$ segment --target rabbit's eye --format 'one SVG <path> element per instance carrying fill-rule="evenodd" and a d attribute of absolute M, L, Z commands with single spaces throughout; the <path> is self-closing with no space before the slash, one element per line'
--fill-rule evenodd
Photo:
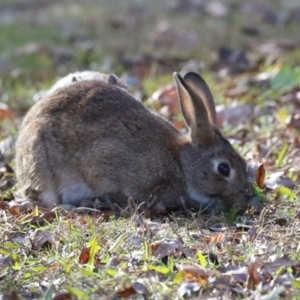
<path fill-rule="evenodd" d="M 230 173 L 230 166 L 226 163 L 220 163 L 218 166 L 218 172 L 222 175 L 226 177 L 229 177 Z"/>

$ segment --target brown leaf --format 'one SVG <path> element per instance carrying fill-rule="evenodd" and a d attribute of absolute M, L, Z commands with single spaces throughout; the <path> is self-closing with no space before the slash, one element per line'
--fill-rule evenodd
<path fill-rule="evenodd" d="M 79 256 L 79 262 L 80 264 L 84 264 L 88 263 L 90 256 L 90 247 L 84 247 L 84 249 L 83 247 Z"/>
<path fill-rule="evenodd" d="M 37 251 L 39 251 L 50 247 L 54 244 L 55 240 L 55 234 L 49 231 L 41 231 L 39 230 L 33 233 L 31 238 L 32 250 Z"/>
<path fill-rule="evenodd" d="M 13 111 L 7 108 L 0 108 L 0 121 L 3 121 L 5 119 L 14 119 L 15 117 L 15 115 Z"/>
<path fill-rule="evenodd" d="M 209 237 L 206 237 L 205 239 L 206 243 L 210 244 L 214 244 L 222 242 L 225 240 L 226 236 L 224 233 L 218 233 L 213 235 Z"/>
<path fill-rule="evenodd" d="M 177 91 L 175 86 L 173 85 L 169 85 L 167 86 L 162 88 L 158 90 L 152 95 L 152 99 L 158 101 L 161 105 L 165 106 L 164 105 L 168 106 L 170 114 L 175 115 L 177 115 L 180 111 L 180 110 Z"/>
<path fill-rule="evenodd" d="M 0 200 L 0 209 L 4 210 L 8 207 L 8 203 L 6 201 Z"/>
<path fill-rule="evenodd" d="M 248 266 L 248 282 L 247 286 L 249 290 L 254 290 L 257 285 L 261 282 L 261 279 L 258 272 L 258 267 L 259 269 L 262 265 L 262 262 L 257 261 L 253 263 L 250 263 Z"/>
<path fill-rule="evenodd" d="M 167 257 L 175 252 L 179 252 L 178 251 L 182 246 L 181 242 L 179 240 L 173 239 L 167 239 L 167 238 L 160 241 L 154 243 L 150 245 L 150 246 L 152 253 L 153 256 L 161 258 Z"/>
<path fill-rule="evenodd" d="M 60 293 L 55 294 L 53 298 L 51 299 L 54 300 L 71 300 L 76 298 L 71 294 L 67 292 L 62 292 Z"/>
<path fill-rule="evenodd" d="M 127 288 L 122 291 L 118 292 L 117 295 L 122 298 L 127 298 L 131 296 L 136 294 L 136 293 L 135 289 L 131 286 L 132 287 Z"/>
<path fill-rule="evenodd" d="M 56 216 L 55 212 L 54 211 L 50 211 L 42 214 L 43 215 L 33 217 L 33 218 L 30 222 L 31 225 L 36 226 L 44 226 L 48 224 L 48 223 L 52 223 L 55 220 Z"/>
<path fill-rule="evenodd" d="M 236 266 L 227 266 L 225 267 L 223 266 L 216 269 L 223 275 L 232 277 L 238 282 L 244 284 L 247 280 L 247 271 L 246 267 Z"/>
<path fill-rule="evenodd" d="M 17 216 L 21 216 L 21 211 L 20 213 L 19 207 L 15 206 L 13 206 L 10 208 L 10 212 L 14 215 Z"/>
<path fill-rule="evenodd" d="M 264 166 L 262 163 L 257 170 L 256 175 L 256 181 L 257 185 L 261 188 L 264 188 L 265 184 L 264 185 L 265 175 L 265 171 Z"/>
<path fill-rule="evenodd" d="M 142 284 L 138 282 L 136 282 L 132 284 L 132 286 L 127 288 L 122 291 L 118 292 L 117 295 L 122 298 L 126 298 L 136 294 L 145 295 L 143 296 L 147 298 L 150 294 L 150 293 L 146 287 Z"/>
<path fill-rule="evenodd" d="M 216 274 L 209 270 L 207 270 L 198 266 L 189 265 L 185 265 L 181 267 L 184 272 L 187 281 L 195 281 L 199 283 L 204 286 L 206 286 L 208 283 L 208 277 Z"/>
<path fill-rule="evenodd" d="M 261 163 L 257 162 L 250 162 L 249 164 L 248 162 L 247 179 L 249 183 L 253 183 L 257 180 L 257 176 L 258 170 L 262 165 Z"/>
<path fill-rule="evenodd" d="M 275 276 L 275 274 L 279 268 L 284 267 L 285 269 L 291 267 L 296 267 L 296 265 L 299 269 L 299 262 L 295 261 L 291 259 L 286 255 L 283 255 L 285 256 L 279 258 L 272 262 L 264 264 L 261 268 L 262 272 L 267 274 L 268 275 Z"/>

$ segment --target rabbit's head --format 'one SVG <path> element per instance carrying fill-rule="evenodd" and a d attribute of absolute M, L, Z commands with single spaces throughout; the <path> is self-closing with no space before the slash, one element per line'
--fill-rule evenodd
<path fill-rule="evenodd" d="M 235 207 L 239 213 L 245 211 L 247 207 L 247 199 L 252 195 L 252 187 L 247 178 L 247 165 L 244 159 L 237 153 L 229 142 L 223 136 L 217 127 L 217 121 L 215 107 L 212 95 L 205 81 L 196 73 L 191 72 L 186 74 L 183 79 L 179 74 L 174 73 L 182 113 L 189 129 L 190 143 L 185 144 L 180 153 L 180 158 L 190 199 L 193 202 L 198 202 L 203 208 L 207 207 L 212 209 L 219 208 L 223 206 Z"/>

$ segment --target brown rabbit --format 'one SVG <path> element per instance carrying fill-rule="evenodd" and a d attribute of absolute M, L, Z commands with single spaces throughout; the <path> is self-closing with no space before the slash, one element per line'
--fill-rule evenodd
<path fill-rule="evenodd" d="M 234 207 L 241 212 L 245 211 L 252 189 L 247 179 L 247 166 L 245 161 L 222 135 L 216 126 L 216 114 L 212 95 L 206 83 L 197 73 L 189 72 L 182 78 L 179 74 L 174 73 L 181 109 L 189 130 L 187 134 L 181 133 L 165 120 L 148 110 L 143 104 L 117 85 L 95 80 L 79 81 L 58 89 L 33 106 L 26 116 L 21 127 L 16 146 L 16 173 L 21 197 L 29 197 L 39 201 L 41 205 L 51 208 L 58 205 L 68 205 L 79 206 L 82 200 L 99 198 L 111 206 L 116 205 L 123 207 L 128 204 L 128 197 L 139 203 L 145 203 L 142 209 L 163 201 L 165 206 L 175 208 L 181 205 L 183 199 L 193 207 L 205 207 L 216 208 L 224 206 Z"/>

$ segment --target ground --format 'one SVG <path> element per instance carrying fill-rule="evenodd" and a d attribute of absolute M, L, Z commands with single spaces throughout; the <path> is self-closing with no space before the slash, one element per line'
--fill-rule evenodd
<path fill-rule="evenodd" d="M 299 299 L 300 285 L 300 210 L 299 205 L 300 155 L 300 5 L 295 1 L 228 0 L 224 1 L 187 0 L 149 1 L 126 0 L 118 1 L 81 1 L 3 0 L 0 5 L 0 129 L 1 171 L 0 230 L 1 234 L 0 255 L 0 294 L 5 299 L 115 299 L 121 298 L 145 299 Z M 22 119 L 30 107 L 61 77 L 78 70 L 93 70 L 117 74 L 127 83 L 129 90 L 147 106 L 170 120 L 178 128 L 184 130 L 185 125 L 182 121 L 173 84 L 172 73 L 194 71 L 202 75 L 208 83 L 214 95 L 221 130 L 239 152 L 249 163 L 256 162 L 258 169 L 255 181 L 256 191 L 265 207 L 261 210 L 251 206 L 243 216 L 237 216 L 235 212 L 205 215 L 194 213 L 164 215 L 161 211 L 146 216 L 127 211 L 123 216 L 95 213 L 90 215 L 76 211 L 55 210 L 47 213 L 37 209 L 26 211 L 15 205 L 14 145 Z"/>

